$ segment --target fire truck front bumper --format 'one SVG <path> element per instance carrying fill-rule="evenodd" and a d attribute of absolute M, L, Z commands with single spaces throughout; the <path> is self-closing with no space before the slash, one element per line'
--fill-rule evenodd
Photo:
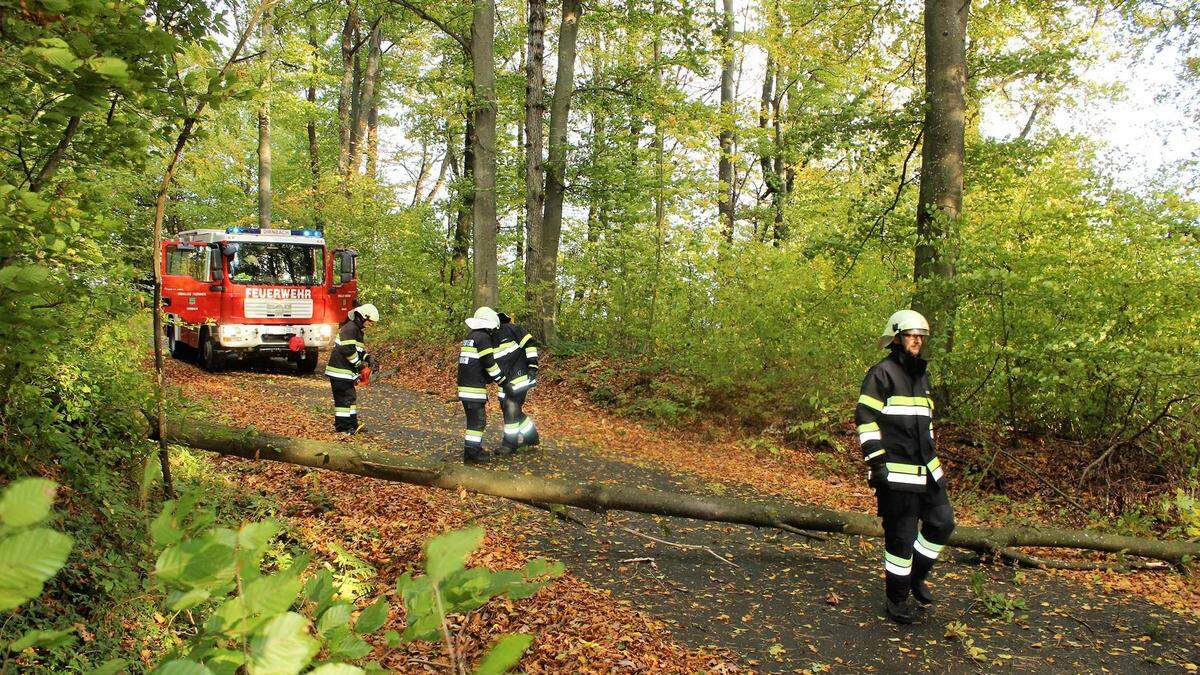
<path fill-rule="evenodd" d="M 284 352 L 289 351 L 289 342 L 292 337 L 298 335 L 303 336 L 305 348 L 321 348 L 330 346 L 336 328 L 330 324 L 284 325 L 263 325 L 223 324 L 218 327 L 218 340 L 222 347 L 233 349 L 246 349 L 269 352 L 279 351 Z"/>

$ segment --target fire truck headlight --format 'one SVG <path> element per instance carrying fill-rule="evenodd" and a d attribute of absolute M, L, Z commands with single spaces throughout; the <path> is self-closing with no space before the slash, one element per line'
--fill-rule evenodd
<path fill-rule="evenodd" d="M 332 337 L 333 331 L 333 326 L 326 324 L 322 324 L 317 327 L 317 336 L 321 339 L 327 339 Z"/>

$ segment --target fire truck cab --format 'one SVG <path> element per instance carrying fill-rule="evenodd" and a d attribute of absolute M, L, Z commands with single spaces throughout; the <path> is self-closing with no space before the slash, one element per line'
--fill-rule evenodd
<path fill-rule="evenodd" d="M 230 227 L 223 231 L 204 229 L 185 231 L 162 243 L 162 302 L 171 354 L 179 359 L 197 356 L 204 369 L 218 370 L 231 360 L 257 356 L 289 357 L 303 374 L 316 370 L 319 348 L 330 346 L 340 324 L 357 303 L 356 254 L 351 249 L 327 251 L 322 232 L 314 230 L 269 229 Z"/>

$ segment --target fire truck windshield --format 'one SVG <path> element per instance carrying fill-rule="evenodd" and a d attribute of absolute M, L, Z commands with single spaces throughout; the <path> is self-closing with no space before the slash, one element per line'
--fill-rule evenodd
<path fill-rule="evenodd" d="M 230 260 L 229 277 L 236 284 L 320 286 L 324 283 L 323 247 L 318 245 L 279 243 L 247 242 L 239 242 L 239 249 Z"/>

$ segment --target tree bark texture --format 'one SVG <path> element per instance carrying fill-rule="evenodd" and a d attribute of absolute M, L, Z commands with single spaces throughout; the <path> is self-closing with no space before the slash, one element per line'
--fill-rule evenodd
<path fill-rule="evenodd" d="M 723 0 L 722 24 L 719 37 L 722 50 L 722 66 L 720 86 L 720 119 L 718 175 L 719 186 L 718 207 L 718 219 L 722 229 L 722 238 L 731 243 L 733 239 L 735 216 L 733 163 L 732 159 L 734 138 L 734 84 L 735 50 L 734 46 L 735 28 L 733 0 Z"/>
<path fill-rule="evenodd" d="M 230 428 L 189 418 L 181 423 L 169 420 L 163 424 L 163 433 L 169 442 L 247 459 L 274 461 L 423 486 L 495 496 L 518 501 L 571 506 L 599 512 L 616 510 L 788 530 L 807 530 L 876 537 L 884 534 L 876 518 L 861 513 L 841 512 L 808 505 L 773 502 L 755 502 L 711 496 L 701 496 L 625 486 L 570 482 L 562 479 L 512 473 L 404 457 L 354 444 L 308 440 Z M 989 528 L 960 526 L 954 530 L 950 545 L 986 553 L 997 553 L 1009 547 L 1047 547 L 1081 549 L 1143 556 L 1178 564 L 1187 556 L 1200 557 L 1200 542 L 1156 540 L 1086 531 L 1042 528 Z"/>
<path fill-rule="evenodd" d="M 454 228 L 450 277 L 450 283 L 453 287 L 465 276 L 467 259 L 469 254 L 471 227 L 474 209 L 474 183 L 473 174 L 475 137 L 472 116 L 468 115 L 464 135 L 463 174 L 457 182 L 460 190 L 458 211 Z"/>
<path fill-rule="evenodd" d="M 552 345 L 556 339 L 557 281 L 557 261 L 562 227 L 568 143 L 567 136 L 571 98 L 574 90 L 574 78 L 577 50 L 578 25 L 582 12 L 582 0 L 564 0 L 558 48 L 557 75 L 551 104 L 548 158 L 546 169 L 545 215 L 542 225 L 540 262 L 536 289 L 538 300 L 535 305 L 537 315 L 532 323 L 540 328 L 536 337 L 545 344 Z"/>
<path fill-rule="evenodd" d="M 351 98 L 353 94 L 355 43 L 354 39 L 358 24 L 357 7 L 352 0 L 343 27 L 341 38 L 342 74 L 339 87 L 338 110 L 339 145 L 339 172 L 343 177 L 347 175 L 350 164 L 351 116 Z"/>
<path fill-rule="evenodd" d="M 950 287 L 955 271 L 953 244 L 962 207 L 964 164 L 966 61 L 965 47 L 970 0 L 926 0 L 924 14 L 926 73 L 922 158 L 917 217 L 917 241 L 914 254 L 914 279 L 917 289 L 912 306 L 930 320 L 934 342 L 941 342 L 941 349 L 931 344 L 935 351 L 949 352 L 953 342 L 952 323 L 956 300 Z"/>
<path fill-rule="evenodd" d="M 495 90 L 494 36 L 495 0 L 475 0 L 472 20 L 471 49 L 474 115 L 475 124 L 473 170 L 474 188 L 472 228 L 473 244 L 473 307 L 496 306 L 498 297 L 497 264 L 496 168 L 497 105 Z"/>
<path fill-rule="evenodd" d="M 316 123 L 317 84 L 319 77 L 319 47 L 314 37 L 310 44 L 313 50 L 313 54 L 311 66 L 311 77 L 306 93 L 306 99 L 310 107 L 308 112 L 307 131 L 309 166 L 313 181 L 314 190 L 318 187 L 320 176 L 319 150 Z"/>
<path fill-rule="evenodd" d="M 362 75 L 358 98 L 357 115 L 355 115 L 356 125 L 354 129 L 354 140 L 351 146 L 350 166 L 352 171 L 358 171 L 361 164 L 361 158 L 367 149 L 369 118 L 375 106 L 377 82 L 381 59 L 382 29 L 382 19 L 374 21 L 368 40 L 368 50 L 365 67 Z"/>
<path fill-rule="evenodd" d="M 260 94 L 261 98 L 257 113 L 258 133 L 257 157 L 258 161 L 258 223 L 260 228 L 270 228 L 272 220 L 272 172 L 270 96 L 272 85 L 273 58 L 272 53 L 273 29 L 272 12 L 268 10 L 263 16 L 261 26 L 262 55 L 265 69 Z"/>
<path fill-rule="evenodd" d="M 526 217 L 525 252 L 525 306 L 532 311 L 537 302 L 536 288 L 541 260 L 541 242 L 545 201 L 545 179 L 543 159 L 544 82 L 545 23 L 546 19 L 545 0 L 529 0 L 526 75 L 525 128 L 525 175 L 526 195 L 525 199 Z M 530 321 L 530 328 L 541 329 L 538 321 Z"/>

